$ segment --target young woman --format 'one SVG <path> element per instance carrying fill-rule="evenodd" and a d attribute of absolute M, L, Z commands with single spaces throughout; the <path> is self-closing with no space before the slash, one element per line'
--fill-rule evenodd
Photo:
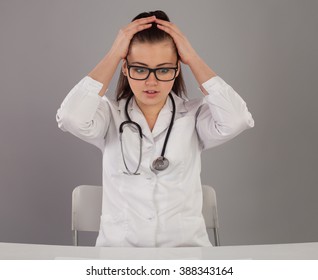
<path fill-rule="evenodd" d="M 194 50 L 187 39 L 162 11 L 139 14 L 133 21 L 120 31 L 110 50 L 97 66 L 72 89 L 63 102 L 57 113 L 57 121 L 60 128 L 100 148 L 103 154 L 103 205 L 100 230 L 96 243 L 97 246 L 133 246 L 156 247 L 195 246 L 211 246 L 208 237 L 202 213 L 202 194 L 200 176 L 201 152 L 231 139 L 247 128 L 253 127 L 254 122 L 242 98 L 206 64 Z M 184 98 L 185 88 L 181 71 L 181 63 L 188 65 L 205 95 L 189 101 Z M 104 94 L 120 62 L 121 70 L 117 90 L 117 100 L 110 100 Z"/>

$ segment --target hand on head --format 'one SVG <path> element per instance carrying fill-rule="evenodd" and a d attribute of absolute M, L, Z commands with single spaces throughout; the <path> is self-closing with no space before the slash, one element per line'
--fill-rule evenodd
<path fill-rule="evenodd" d="M 155 22 L 157 23 L 157 27 L 170 35 L 174 41 L 177 48 L 178 53 L 182 62 L 185 64 L 189 64 L 189 62 L 196 54 L 195 50 L 192 47 L 189 41 L 176 25 L 170 22 L 155 18 Z"/>
<path fill-rule="evenodd" d="M 157 28 L 165 32 L 171 36 L 177 48 L 177 50 L 181 60 L 184 64 L 188 64 L 192 57 L 196 56 L 196 52 L 192 47 L 188 40 L 185 36 L 176 25 L 168 21 L 156 18 L 154 15 L 150 17 L 142 18 L 135 20 L 120 30 L 116 39 L 113 45 L 112 50 L 118 55 L 120 59 L 125 59 L 128 53 L 129 49 L 130 43 L 135 34 L 148 28 L 152 27 L 153 23 L 157 23 Z"/>
<path fill-rule="evenodd" d="M 112 49 L 113 53 L 118 55 L 120 59 L 125 59 L 127 55 L 129 48 L 130 42 L 134 35 L 138 32 L 151 27 L 153 22 L 157 19 L 154 15 L 150 17 L 138 19 L 130 23 L 126 26 L 121 29 L 120 30 L 113 44 Z"/>

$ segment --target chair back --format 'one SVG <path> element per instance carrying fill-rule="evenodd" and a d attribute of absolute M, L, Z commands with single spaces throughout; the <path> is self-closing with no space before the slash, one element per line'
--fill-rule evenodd
<path fill-rule="evenodd" d="M 72 221 L 73 243 L 76 247 L 78 244 L 78 231 L 89 231 L 98 232 L 100 227 L 100 220 L 102 209 L 102 186 L 84 185 L 80 185 L 73 190 L 72 197 Z M 211 186 L 204 185 L 202 186 L 203 194 L 203 207 L 202 212 L 207 228 L 214 231 L 215 246 L 220 246 L 218 230 L 219 226 L 217 210 L 216 196 L 215 191 Z"/>
<path fill-rule="evenodd" d="M 208 185 L 202 185 L 203 197 L 203 203 L 202 212 L 205 222 L 207 230 L 213 230 L 214 234 L 214 245 L 216 246 L 220 246 L 219 231 L 218 233 L 219 226 L 218 213 L 217 208 L 217 204 L 216 193 L 213 187 Z"/>
<path fill-rule="evenodd" d="M 102 186 L 85 185 L 81 185 L 76 187 L 73 191 L 72 196 L 72 220 L 73 242 L 76 246 L 78 242 L 78 231 L 89 231 L 98 232 L 100 227 L 100 218 L 102 210 Z"/>

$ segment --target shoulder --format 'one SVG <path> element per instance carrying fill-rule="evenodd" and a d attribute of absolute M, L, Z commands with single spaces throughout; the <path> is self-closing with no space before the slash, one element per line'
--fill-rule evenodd
<path fill-rule="evenodd" d="M 188 99 L 183 97 L 183 98 L 176 95 L 174 95 L 174 99 L 176 104 L 177 110 L 179 112 L 183 112 L 189 114 L 196 114 L 199 109 L 200 111 L 201 106 L 205 103 L 205 101 L 203 97 L 198 97 L 194 99 Z"/>
<path fill-rule="evenodd" d="M 203 97 L 197 97 L 197 98 L 185 101 L 185 105 L 188 110 L 189 111 L 193 111 L 193 110 L 195 111 L 199 109 L 205 102 Z"/>

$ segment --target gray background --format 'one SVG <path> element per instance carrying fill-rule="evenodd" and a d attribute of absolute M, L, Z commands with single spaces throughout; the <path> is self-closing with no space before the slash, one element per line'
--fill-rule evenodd
<path fill-rule="evenodd" d="M 215 186 L 218 197 L 222 245 L 259 244 L 318 241 L 317 137 L 318 102 L 316 84 L 317 79 L 318 41 L 316 28 L 318 24 L 318 1 L 275 0 L 205 1 L 201 0 L 191 1 L 106 1 L 44 0 L 33 1 L 0 0 L 0 129 L 0 242 L 13 242 L 59 244 L 71 244 L 71 191 L 78 184 L 101 184 L 101 154 L 98 149 L 58 129 L 55 119 L 56 110 L 70 89 L 96 65 L 110 47 L 119 29 L 140 12 L 158 9 L 164 10 L 186 35 L 194 47 L 207 63 L 245 99 L 255 120 L 255 127 L 222 146 L 205 152 L 203 156 L 202 181 Z M 184 66 L 190 98 L 198 96 L 197 85 L 188 68 Z M 95 236 L 82 234 L 81 244 L 93 244 Z M 116 86 L 113 81 L 111 91 Z"/>

